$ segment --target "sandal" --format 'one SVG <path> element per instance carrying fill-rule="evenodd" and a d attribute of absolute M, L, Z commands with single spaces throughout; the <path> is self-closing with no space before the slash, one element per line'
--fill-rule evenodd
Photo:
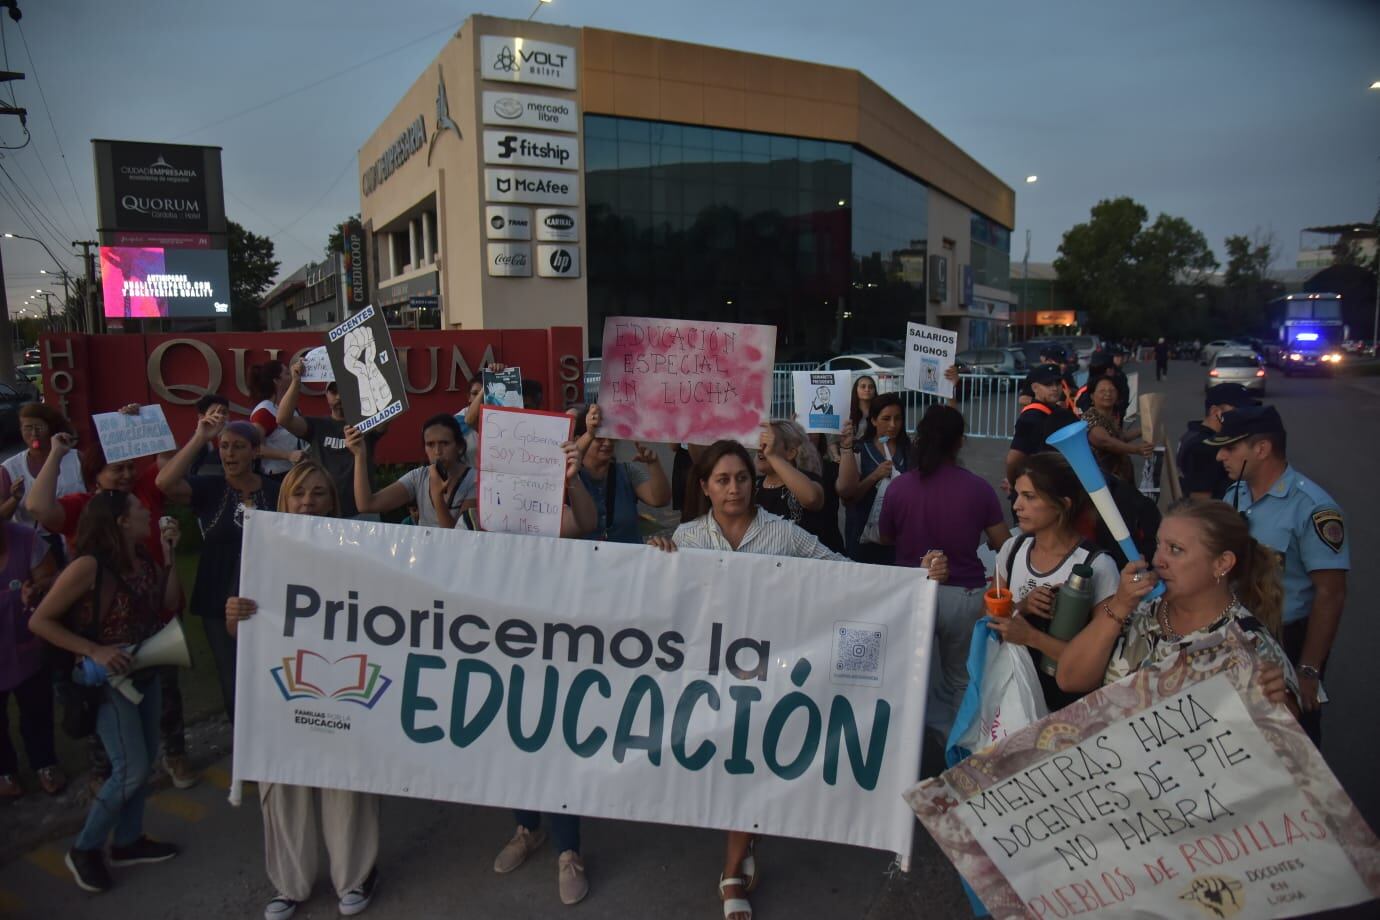
<path fill-rule="evenodd" d="M 756 836 L 749 840 L 748 851 L 740 865 L 740 873 L 745 880 L 744 891 L 750 894 L 758 885 L 759 877 L 754 857 Z"/>
<path fill-rule="evenodd" d="M 724 896 L 724 888 L 732 886 L 737 886 L 746 889 L 747 885 L 743 879 L 734 877 L 724 878 L 721 874 L 719 882 L 719 890 L 722 901 L 725 920 L 729 920 L 734 914 L 743 914 L 750 920 L 752 916 L 752 908 L 748 900 L 741 898 L 729 898 Z"/>
<path fill-rule="evenodd" d="M 49 795 L 57 795 L 65 789 L 68 779 L 61 769 L 56 764 L 38 769 L 37 774 L 41 788 Z"/>

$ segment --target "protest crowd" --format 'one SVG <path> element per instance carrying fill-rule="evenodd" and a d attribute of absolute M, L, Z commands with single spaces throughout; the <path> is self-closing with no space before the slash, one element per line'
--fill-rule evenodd
<path fill-rule="evenodd" d="M 1185 498 L 1161 509 L 1136 488 L 1136 461 L 1153 462 L 1155 447 L 1130 426 L 1123 353 L 1095 353 L 1085 385 L 1075 385 L 1076 358 L 1052 352 L 1027 377 L 1001 484 L 989 482 L 962 465 L 965 419 L 956 400 L 934 402 L 907 428 L 906 403 L 865 374 L 852 379 L 847 406 L 829 405 L 822 392 L 811 410 L 839 420 L 836 435 L 809 431 L 801 418 L 764 418 L 754 446 L 735 440 L 673 445 L 670 465 L 647 442 L 619 443 L 599 403 L 571 407 L 571 437 L 566 441 L 558 538 L 848 562 L 849 580 L 869 578 L 865 566 L 904 567 L 938 584 L 921 773 L 932 777 L 953 766 L 955 742 L 972 721 L 969 655 L 977 625 L 1021 653 L 1041 692 L 1030 722 L 1235 627 L 1247 635 L 1266 699 L 1288 710 L 1319 744 L 1326 666 L 1345 598 L 1349 554 L 1342 512 L 1324 490 L 1291 465 L 1281 416 L 1232 383 L 1213 386 L 1175 453 Z M 477 470 L 486 405 L 515 403 L 513 392 L 491 393 L 477 377 L 469 387 L 469 402 L 423 422 L 415 467 L 385 483 L 373 455 L 387 423 L 361 431 L 331 382 L 324 417 L 299 413 L 303 368 L 301 360 L 252 368 L 253 412 L 233 419 L 226 399 L 208 394 L 198 403 L 195 431 L 173 452 L 110 463 L 100 440 L 74 437 L 86 424 L 43 404 L 22 411 L 23 450 L 6 462 L 0 480 L 0 549 L 7 578 L 0 680 L 18 703 L 24 757 L 46 793 L 68 784 L 54 753 L 54 731 L 90 737 L 93 799 L 65 861 L 80 888 L 99 893 L 114 884 L 110 869 L 173 859 L 178 846 L 146 836 L 142 821 L 151 776 L 161 768 L 177 786 L 192 785 L 176 667 L 133 669 L 133 650 L 187 612 L 204 629 L 227 716 L 235 721 L 237 638 L 266 599 L 240 574 L 245 510 L 346 518 L 482 531 Z M 365 911 L 387 866 L 378 838 L 388 807 L 378 794 L 260 782 L 268 920 L 284 920 L 313 895 L 321 840 L 342 916 Z M 588 896 L 579 815 L 515 810 L 511 840 L 494 842 L 494 872 L 510 874 L 551 840 L 558 855 L 557 895 L 568 906 Z M 761 870 L 757 835 L 728 831 L 718 888 L 725 920 L 749 920 Z M 180 584 L 174 560 L 180 537 L 175 508 L 194 517 L 202 538 L 193 584 Z M 1093 483 L 1053 443 L 1056 432 L 1081 423 L 1103 482 Z M 0 797 L 23 794 L 7 727 L 0 734 Z M 646 508 L 680 511 L 673 532 L 651 528 Z M 520 400 L 529 411 L 548 405 L 538 385 L 524 380 Z M 1083 618 L 1069 627 L 1060 610 L 1082 597 Z M 1107 521 L 1102 490 L 1123 520 Z M 90 671 L 124 681 L 80 681 Z"/>

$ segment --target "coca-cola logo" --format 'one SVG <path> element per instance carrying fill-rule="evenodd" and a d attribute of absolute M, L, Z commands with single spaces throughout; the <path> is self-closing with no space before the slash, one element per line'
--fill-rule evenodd
<path fill-rule="evenodd" d="M 525 253 L 500 253 L 495 256 L 495 265 L 518 267 L 525 267 L 528 263 L 528 257 Z"/>

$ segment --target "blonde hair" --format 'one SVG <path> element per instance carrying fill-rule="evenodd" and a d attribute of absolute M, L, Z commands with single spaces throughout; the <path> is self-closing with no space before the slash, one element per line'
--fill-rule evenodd
<path fill-rule="evenodd" d="M 795 421 L 787 419 L 774 419 L 769 422 L 783 453 L 788 453 L 793 447 L 797 451 L 794 464 L 800 471 L 817 475 L 821 474 L 822 465 L 818 451 L 811 442 L 804 428 Z"/>
<path fill-rule="evenodd" d="M 320 475 L 325 481 L 330 498 L 330 517 L 340 517 L 341 507 L 338 491 L 334 481 L 324 467 L 314 461 L 304 460 L 293 466 L 284 477 L 281 483 L 276 510 L 280 512 L 288 512 L 288 501 L 293 491 L 312 475 Z"/>
<path fill-rule="evenodd" d="M 1215 556 L 1231 551 L 1237 560 L 1227 576 L 1240 602 L 1277 638 L 1281 631 L 1283 604 L 1280 558 L 1276 552 L 1253 538 L 1246 519 L 1224 502 L 1214 500 L 1184 499 L 1169 508 L 1165 515 L 1191 519 L 1199 526 L 1205 546 Z"/>

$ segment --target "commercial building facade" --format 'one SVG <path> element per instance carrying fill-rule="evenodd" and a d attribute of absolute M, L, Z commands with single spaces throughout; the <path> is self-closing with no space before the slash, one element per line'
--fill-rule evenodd
<path fill-rule="evenodd" d="M 638 315 L 776 324 L 780 360 L 817 360 L 878 339 L 902 339 L 906 321 L 923 321 L 960 331 L 960 348 L 1005 342 L 1012 303 L 1009 252 L 1014 191 L 857 71 L 641 36 L 476 16 L 465 23 L 360 151 L 361 217 L 367 232 L 373 299 L 402 325 L 456 329 L 583 325 L 590 355 L 598 355 L 605 316 Z"/>

